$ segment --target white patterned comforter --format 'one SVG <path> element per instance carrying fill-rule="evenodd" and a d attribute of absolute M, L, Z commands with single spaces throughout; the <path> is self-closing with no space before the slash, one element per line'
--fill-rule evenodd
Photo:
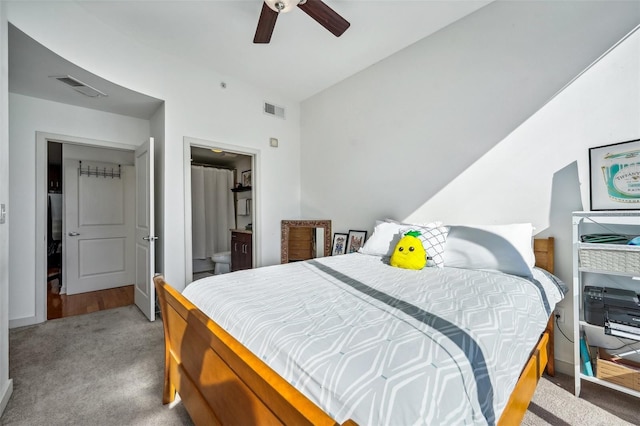
<path fill-rule="evenodd" d="M 541 270 L 535 270 L 534 281 L 501 273 L 453 268 L 428 268 L 418 271 L 393 268 L 380 257 L 355 253 L 254 269 L 202 279 L 187 286 L 182 294 L 340 423 L 350 418 L 362 425 L 444 425 L 495 424 L 502 413 L 521 371 L 557 302 L 562 299 L 566 288 Z"/>

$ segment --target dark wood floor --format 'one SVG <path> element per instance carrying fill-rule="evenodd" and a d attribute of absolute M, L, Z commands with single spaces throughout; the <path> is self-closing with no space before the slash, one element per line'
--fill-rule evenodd
<path fill-rule="evenodd" d="M 47 282 L 47 318 L 48 320 L 84 314 L 101 310 L 110 309 L 119 307 L 129 305 L 134 303 L 134 286 L 132 285 L 110 289 L 84 293 L 73 295 L 59 294 L 59 279 L 55 279 Z"/>

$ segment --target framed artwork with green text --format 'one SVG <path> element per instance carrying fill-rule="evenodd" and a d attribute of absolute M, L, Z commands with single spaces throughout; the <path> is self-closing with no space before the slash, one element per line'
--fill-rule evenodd
<path fill-rule="evenodd" d="M 590 178 L 590 207 L 591 211 L 606 210 L 640 210 L 640 139 L 592 148 L 589 149 Z"/>

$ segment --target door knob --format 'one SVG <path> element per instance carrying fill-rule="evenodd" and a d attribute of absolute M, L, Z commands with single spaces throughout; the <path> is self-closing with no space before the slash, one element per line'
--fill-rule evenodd
<path fill-rule="evenodd" d="M 77 232 L 70 232 L 69 231 L 68 236 L 78 236 L 81 234 Z"/>
<path fill-rule="evenodd" d="M 142 240 L 150 241 L 154 241 L 158 239 L 158 237 L 154 236 L 147 236 L 142 238 L 144 239 Z"/>

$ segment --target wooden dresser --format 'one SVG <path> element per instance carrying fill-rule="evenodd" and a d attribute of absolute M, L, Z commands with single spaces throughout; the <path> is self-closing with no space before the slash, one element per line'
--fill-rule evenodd
<path fill-rule="evenodd" d="M 252 269 L 252 231 L 233 229 L 231 232 L 231 271 L 235 271 L 247 269 Z"/>

